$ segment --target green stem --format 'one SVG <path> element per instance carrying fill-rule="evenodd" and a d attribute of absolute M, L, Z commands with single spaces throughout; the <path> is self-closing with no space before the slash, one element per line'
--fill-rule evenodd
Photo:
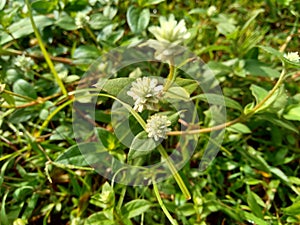
<path fill-rule="evenodd" d="M 176 169 L 164 148 L 160 145 L 158 147 L 159 152 L 166 161 L 169 168 L 176 181 L 183 193 L 186 198 L 190 200 L 191 196 L 189 192 L 182 179 L 178 173 Z M 99 96 L 111 98 L 119 102 L 132 114 L 142 127 L 145 131 L 146 125 L 146 124 L 142 117 L 135 111 L 133 110 L 131 106 L 126 103 L 123 102 L 116 97 L 108 94 L 95 94 L 97 96 Z M 38 134 L 39 136 L 41 133 L 41 129 L 44 129 L 52 118 L 57 113 L 64 107 L 74 101 L 73 99 L 72 99 L 55 109 L 48 117 L 43 124 Z M 91 96 L 95 95 L 91 94 Z"/>
<path fill-rule="evenodd" d="M 167 91 L 170 87 L 174 81 L 176 77 L 175 68 L 173 60 L 171 59 L 169 63 L 169 67 L 170 69 L 169 73 L 167 77 L 166 83 L 164 87 L 164 91 Z"/>
<path fill-rule="evenodd" d="M 263 105 L 266 101 L 272 97 L 276 90 L 277 90 L 284 80 L 284 79 L 286 72 L 285 67 L 282 71 L 278 80 L 272 89 L 263 100 L 256 105 L 246 116 L 246 117 L 251 116 L 257 112 Z"/>
<path fill-rule="evenodd" d="M 119 102 L 132 114 L 142 127 L 145 131 L 146 127 L 146 124 L 142 117 L 134 110 L 133 110 L 131 106 L 126 103 L 123 102 L 116 97 L 108 94 L 96 94 L 99 96 L 111 98 Z"/>
<path fill-rule="evenodd" d="M 183 131 L 172 131 L 167 133 L 167 135 L 173 136 L 178 135 L 188 135 L 193 134 L 208 133 L 214 131 L 223 129 L 234 124 L 242 121 L 243 119 L 243 117 L 239 117 L 233 120 L 213 127 L 199 129 Z"/>
<path fill-rule="evenodd" d="M 89 26 L 86 26 L 84 27 L 87 32 L 91 37 L 95 43 L 98 48 L 99 48 L 99 47 L 96 36 L 94 34 L 90 28 Z"/>
<path fill-rule="evenodd" d="M 53 63 L 43 43 L 41 36 L 35 23 L 33 18 L 31 6 L 29 0 L 25 0 L 28 10 L 30 19 L 34 32 L 39 44 L 41 50 L 48 65 L 54 77 L 62 92 L 66 97 L 68 93 L 66 89 L 55 68 Z"/>
<path fill-rule="evenodd" d="M 127 187 L 125 186 L 124 186 L 121 191 L 121 193 L 119 199 L 119 200 L 116 207 L 120 210 L 122 206 L 126 191 Z"/>
<path fill-rule="evenodd" d="M 159 145 L 158 148 L 158 150 L 162 156 L 166 161 L 169 168 L 177 183 L 179 187 L 184 195 L 186 199 L 191 199 L 191 195 L 190 195 L 189 191 L 186 186 L 178 172 L 172 161 L 167 153 L 163 147 L 164 146 Z"/>
<path fill-rule="evenodd" d="M 12 92 L 8 90 L 5 90 L 4 88 L 3 93 L 4 93 L 14 96 L 24 99 L 28 101 L 33 101 L 36 100 L 30 97 L 21 95 L 14 92 Z"/>
<path fill-rule="evenodd" d="M 233 125 L 239 122 L 241 122 L 249 118 L 255 114 L 264 104 L 269 99 L 270 99 L 283 82 L 286 74 L 286 72 L 285 68 L 284 68 L 281 73 L 279 78 L 276 83 L 272 89 L 262 101 L 258 103 L 257 104 L 252 110 L 245 115 L 241 115 L 241 116 L 231 121 L 212 127 L 199 129 L 183 131 L 171 131 L 166 134 L 172 136 L 177 135 L 186 135 L 195 134 L 206 133 L 218 130 L 220 130 Z"/>
<path fill-rule="evenodd" d="M 75 100 L 73 99 L 70 100 L 59 106 L 52 112 L 49 115 L 46 119 L 41 126 L 41 127 L 38 132 L 35 136 L 36 138 L 40 137 L 40 136 L 42 132 L 48 125 L 52 118 L 61 110 L 65 107 L 70 104 Z"/>
<path fill-rule="evenodd" d="M 180 175 L 178 174 L 177 169 L 176 169 L 164 148 L 160 145 L 158 147 L 159 152 L 166 161 L 169 168 L 176 181 L 183 193 L 187 200 L 191 198 L 191 196 Z M 143 128 L 145 131 L 146 125 L 146 124 L 142 117 L 135 111 L 133 110 L 131 106 L 121 101 L 117 98 L 111 95 L 107 94 L 97 94 L 100 96 L 108 97 L 114 99 L 118 101 L 125 106 L 127 110 L 129 110 L 132 115 L 133 115 Z"/>
<path fill-rule="evenodd" d="M 159 192 L 157 185 L 153 176 L 152 180 L 154 192 L 158 201 L 158 202 L 164 213 L 168 219 L 171 223 L 173 225 L 178 225 L 178 224 L 173 218 L 169 212 L 164 204 L 160 195 Z"/>
<path fill-rule="evenodd" d="M 176 169 L 164 148 L 160 145 L 158 147 L 159 152 L 166 161 L 168 166 L 178 185 L 182 191 L 187 200 L 191 198 L 191 196 L 180 175 L 178 174 L 177 169 Z M 114 96 L 107 94 L 98 94 L 98 96 L 108 97 L 120 102 L 120 103 L 124 105 L 124 106 L 135 118 L 143 128 L 145 131 L 146 125 L 146 124 L 142 117 L 135 111 L 133 110 L 131 106 L 121 101 L 117 98 Z"/>
<path fill-rule="evenodd" d="M 91 191 L 90 190 L 91 188 L 87 182 L 79 175 L 74 172 L 73 169 L 83 170 L 90 171 L 94 171 L 94 169 L 92 168 L 83 167 L 70 165 L 65 165 L 58 163 L 54 163 L 56 162 L 49 161 L 49 163 L 57 167 L 65 170 L 71 174 L 79 179 L 82 183 L 83 184 L 86 186 L 87 190 Z M 49 173 L 48 171 L 48 174 L 50 177 Z"/>
<path fill-rule="evenodd" d="M 74 170 L 72 169 L 83 170 L 88 171 L 92 171 L 96 170 L 94 168 L 86 167 L 79 166 L 68 164 L 61 164 L 53 161 L 49 161 L 49 164 L 51 164 L 62 169 L 68 170 L 66 169 Z"/>

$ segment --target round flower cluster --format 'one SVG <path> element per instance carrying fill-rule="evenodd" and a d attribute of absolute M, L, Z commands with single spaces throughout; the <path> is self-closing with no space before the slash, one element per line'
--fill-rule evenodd
<path fill-rule="evenodd" d="M 75 20 L 75 24 L 77 27 L 78 28 L 82 28 L 87 25 L 90 19 L 90 18 L 87 14 L 82 12 L 78 12 L 76 15 Z"/>
<path fill-rule="evenodd" d="M 171 125 L 171 121 L 169 121 L 167 116 L 164 115 L 154 114 L 147 120 L 146 129 L 145 129 L 148 134 L 149 139 L 150 138 L 154 138 L 155 141 L 157 141 L 161 138 L 166 139 L 167 137 L 167 135 L 166 135 L 171 129 L 167 127 Z"/>
<path fill-rule="evenodd" d="M 134 103 L 134 109 L 141 113 L 144 109 L 155 110 L 156 110 L 158 102 L 162 98 L 163 92 L 163 86 L 158 84 L 158 80 L 154 78 L 144 77 L 142 78 L 138 78 L 134 83 L 133 81 L 131 89 L 127 92 L 128 95 L 132 97 L 135 102 Z"/>
<path fill-rule="evenodd" d="M 290 61 L 295 62 L 299 62 L 300 60 L 300 58 L 298 52 L 288 52 L 288 54 L 285 54 L 284 57 Z"/>
<path fill-rule="evenodd" d="M 15 65 L 21 69 L 22 71 L 27 72 L 29 71 L 34 64 L 34 61 L 29 57 L 24 56 L 26 55 L 20 55 L 22 56 L 17 56 L 15 59 Z"/>
<path fill-rule="evenodd" d="M 184 20 L 180 20 L 179 23 L 176 21 L 174 15 L 170 15 L 168 19 L 165 17 L 161 17 L 159 18 L 160 26 L 153 26 L 149 27 L 149 31 L 154 35 L 157 40 L 163 42 L 167 42 L 179 44 L 190 37 L 190 33 L 187 30 Z"/>

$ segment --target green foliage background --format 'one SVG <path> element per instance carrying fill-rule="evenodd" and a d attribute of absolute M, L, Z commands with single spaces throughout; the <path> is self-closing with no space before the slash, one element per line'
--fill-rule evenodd
<path fill-rule="evenodd" d="M 283 57 L 283 53 L 299 51 L 299 41 L 300 27 L 299 22 L 300 2 L 296 0 L 217 1 L 109 0 L 59 0 L 49 1 L 39 0 L 30 2 L 31 11 L 22 0 L 12 1 L 0 0 L 0 185 L 1 206 L 0 211 L 0 224 L 91 224 L 95 225 L 122 224 L 171 224 L 164 207 L 174 219 L 173 224 L 195 225 L 214 224 L 300 224 L 300 149 L 299 145 L 300 109 L 300 76 L 299 63 L 289 62 Z M 273 98 L 256 114 L 227 128 L 221 151 L 205 171 L 199 171 L 198 165 L 203 154 L 203 147 L 208 141 L 208 134 L 201 134 L 196 150 L 189 163 L 179 172 L 192 196 L 191 200 L 186 199 L 173 178 L 153 186 L 131 187 L 112 183 L 94 172 L 80 155 L 72 130 L 72 91 L 91 63 L 101 55 L 118 46 L 127 46 L 153 37 L 148 30 L 149 25 L 158 25 L 158 17 L 173 14 L 177 20 L 184 19 L 191 36 L 184 44 L 204 61 L 217 76 L 226 98 L 227 116 L 228 121 L 233 120 L 262 100 L 273 87 L 278 79 L 285 63 L 287 76 Z M 104 98 L 96 117 L 98 133 L 107 140 L 107 147 L 117 157 L 126 159 L 127 153 L 111 131 L 109 108 L 110 101 Z M 198 98 L 197 103 L 203 119 L 201 126 L 208 127 L 205 99 Z M 90 19 L 81 27 L 75 24 L 78 13 L 85 13 Z M 159 73 L 157 67 L 153 66 L 146 72 L 150 74 L 167 73 L 167 67 L 161 66 Z M 20 56 L 32 58 L 20 66 Z M 123 71 L 117 76 L 126 77 L 131 71 Z M 37 28 L 33 28 L 30 18 L 30 11 Z M 213 4 L 216 8 L 215 12 L 208 11 Z M 41 50 L 41 42 L 45 49 Z"/>

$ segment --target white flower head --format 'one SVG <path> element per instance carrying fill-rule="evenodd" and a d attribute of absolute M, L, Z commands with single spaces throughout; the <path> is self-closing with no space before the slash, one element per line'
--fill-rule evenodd
<path fill-rule="evenodd" d="M 19 56 L 18 55 L 15 59 L 15 65 L 21 69 L 21 70 L 25 72 L 29 71 L 34 64 L 34 62 L 30 57 L 26 57 L 23 53 L 23 55 Z"/>
<path fill-rule="evenodd" d="M 207 11 L 207 15 L 210 16 L 212 16 L 216 14 L 217 10 L 216 6 L 213 5 L 209 7 Z"/>
<path fill-rule="evenodd" d="M 82 12 L 78 12 L 76 15 L 75 20 L 75 24 L 77 27 L 78 28 L 82 28 L 87 25 L 90 19 L 90 18 L 86 13 Z"/>
<path fill-rule="evenodd" d="M 290 61 L 295 62 L 299 62 L 300 60 L 300 58 L 298 52 L 288 52 L 288 54 L 284 54 L 284 57 Z"/>
<path fill-rule="evenodd" d="M 185 22 L 183 19 L 179 21 L 179 24 L 175 19 L 175 18 L 173 14 L 171 14 L 167 20 L 167 18 L 162 16 L 159 18 L 160 26 L 153 26 L 149 27 L 149 31 L 153 34 L 158 41 L 171 43 L 176 42 L 176 44 L 180 44 L 181 43 L 185 40 L 189 38 L 191 34 L 188 32 L 186 27 Z"/>
<path fill-rule="evenodd" d="M 171 129 L 167 127 L 171 125 L 171 121 L 167 119 L 169 118 L 168 117 L 164 115 L 154 114 L 147 120 L 146 129 L 145 129 L 148 134 L 149 139 L 150 138 L 154 138 L 155 141 L 157 141 L 161 138 L 166 139 L 167 137 L 167 135 L 166 134 L 171 131 Z"/>
<path fill-rule="evenodd" d="M 137 78 L 137 80 L 136 81 L 132 83 L 132 87 L 131 88 L 127 93 L 128 95 L 132 97 L 135 102 L 134 105 L 134 109 L 141 113 L 144 109 L 155 110 L 156 110 L 158 102 L 162 98 L 163 92 L 163 86 L 158 84 L 158 80 L 154 78 L 144 77 L 142 78 Z"/>

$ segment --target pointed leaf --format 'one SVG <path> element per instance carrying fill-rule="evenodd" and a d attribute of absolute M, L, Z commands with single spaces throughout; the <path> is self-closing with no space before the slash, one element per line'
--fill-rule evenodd
<path fill-rule="evenodd" d="M 54 161 L 61 164 L 79 166 L 89 166 L 89 163 L 95 161 L 95 163 L 99 163 L 100 158 L 98 155 L 102 153 L 107 151 L 105 147 L 100 145 L 96 145 L 96 143 L 92 142 L 90 143 L 81 143 L 77 145 L 73 145 L 60 155 L 59 154 L 58 158 Z"/>
<path fill-rule="evenodd" d="M 287 207 L 282 209 L 283 212 L 288 215 L 300 215 L 300 201 L 299 199 L 296 201 L 291 205 Z"/>
<path fill-rule="evenodd" d="M 0 33 L 0 45 L 2 45 L 14 39 L 17 39 L 21 37 L 26 36 L 34 32 L 29 18 L 28 17 L 23 19 L 22 19 L 14 23 L 10 26 L 8 28 L 10 34 L 8 34 L 4 32 Z M 39 16 L 34 16 L 34 20 L 36 24 L 36 25 L 39 29 L 43 29 L 44 27 L 49 26 L 53 24 L 53 20 L 48 17 L 44 15 L 37 15 Z"/>
<path fill-rule="evenodd" d="M 13 91 L 18 94 L 24 96 L 29 97 L 33 99 L 35 99 L 37 98 L 37 94 L 33 86 L 28 82 L 22 79 L 18 79 L 13 85 Z M 19 97 L 18 100 L 20 99 Z M 23 98 L 22 100 L 24 101 Z"/>
<path fill-rule="evenodd" d="M 293 120 L 300 121 L 300 105 L 297 105 L 289 109 L 289 110 L 285 115 L 284 113 L 283 117 L 288 120 Z"/>
<path fill-rule="evenodd" d="M 156 144 L 152 138 L 148 138 L 147 134 L 144 130 L 137 135 L 135 137 L 132 142 L 128 155 L 128 159 L 130 160 L 149 154 L 156 146 Z"/>
<path fill-rule="evenodd" d="M 151 203 L 149 201 L 142 199 L 135 199 L 137 200 L 133 200 L 127 203 L 123 206 L 121 212 L 122 210 L 122 215 L 123 215 L 128 218 L 132 218 L 133 217 L 138 216 L 144 213 L 151 207 Z"/>
<path fill-rule="evenodd" d="M 189 100 L 190 96 L 188 92 L 183 88 L 178 86 L 172 87 L 171 86 L 165 94 L 165 98 L 168 99 L 175 99 L 182 100 L 186 101 Z"/>
<path fill-rule="evenodd" d="M 130 28 L 133 33 L 140 33 L 146 29 L 149 23 L 150 19 L 150 12 L 147 8 L 142 10 L 138 8 L 135 8 L 135 6 L 130 6 L 128 10 L 126 15 L 128 24 Z"/>
<path fill-rule="evenodd" d="M 203 101 L 211 103 L 211 104 L 225 106 L 229 108 L 236 109 L 240 111 L 244 110 L 243 109 L 243 107 L 236 101 L 232 99 L 225 96 L 220 95 L 216 94 L 212 94 L 209 93 L 205 94 L 200 94 L 192 98 L 195 99 L 199 99 Z"/>
<path fill-rule="evenodd" d="M 247 202 L 250 207 L 252 212 L 258 217 L 262 219 L 263 219 L 263 216 L 261 207 L 258 205 L 256 200 L 249 187 L 248 185 L 247 188 Z"/>

